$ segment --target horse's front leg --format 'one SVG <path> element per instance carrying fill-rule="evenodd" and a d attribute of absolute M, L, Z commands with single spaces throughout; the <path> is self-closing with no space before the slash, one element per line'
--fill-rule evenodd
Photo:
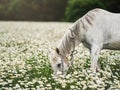
<path fill-rule="evenodd" d="M 92 68 L 95 73 L 98 68 L 99 68 L 98 59 L 101 48 L 99 45 L 97 45 L 93 44 L 91 48 L 91 52 L 90 50 L 91 56 L 91 68 Z"/>

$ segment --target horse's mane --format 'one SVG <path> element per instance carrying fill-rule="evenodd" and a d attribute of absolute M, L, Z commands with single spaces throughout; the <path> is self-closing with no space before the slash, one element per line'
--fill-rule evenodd
<path fill-rule="evenodd" d="M 96 14 L 102 9 L 95 9 L 90 11 L 81 18 L 79 19 L 74 23 L 73 24 L 66 33 L 62 39 L 58 47 L 58 49 L 59 49 L 61 54 L 63 55 L 70 54 L 70 50 L 72 49 L 73 45 L 73 40 L 75 43 L 75 45 L 78 45 L 80 41 L 81 38 L 80 35 L 82 32 L 80 31 L 87 30 L 88 30 L 88 28 L 92 27 L 94 23 L 96 16 Z"/>

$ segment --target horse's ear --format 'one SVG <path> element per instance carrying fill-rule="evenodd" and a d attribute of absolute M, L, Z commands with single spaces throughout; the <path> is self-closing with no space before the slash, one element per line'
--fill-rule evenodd
<path fill-rule="evenodd" d="M 60 54 L 60 52 L 58 48 L 56 48 L 56 53 L 59 54 Z"/>

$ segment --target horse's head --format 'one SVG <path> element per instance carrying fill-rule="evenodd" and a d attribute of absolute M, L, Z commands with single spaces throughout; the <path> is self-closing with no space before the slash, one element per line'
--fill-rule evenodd
<path fill-rule="evenodd" d="M 58 48 L 57 48 L 53 51 L 51 51 L 50 56 L 50 61 L 52 68 L 54 71 L 54 75 L 57 76 L 60 74 L 64 76 L 65 77 L 67 73 L 67 71 L 69 67 L 69 65 L 68 60 L 66 56 L 61 54 Z M 59 73 L 58 74 L 58 72 L 59 72 Z"/>

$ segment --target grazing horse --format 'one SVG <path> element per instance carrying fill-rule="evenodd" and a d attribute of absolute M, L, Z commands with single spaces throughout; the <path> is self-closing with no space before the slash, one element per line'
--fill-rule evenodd
<path fill-rule="evenodd" d="M 52 67 L 54 71 L 54 75 L 57 75 L 57 71 L 61 71 L 64 76 L 65 76 L 70 65 L 68 62 L 68 58 L 67 60 L 68 55 L 70 55 L 71 51 L 74 50 L 74 47 L 81 43 L 90 50 L 91 62 L 91 68 L 96 72 L 97 69 L 99 68 L 98 59 L 99 54 L 102 49 L 119 50 L 120 50 L 120 14 L 114 13 L 109 12 L 102 9 L 94 9 L 90 11 L 81 18 L 76 21 L 69 29 L 64 36 L 61 41 L 57 48 L 52 53 L 51 51 L 50 58 L 50 62 Z"/>

